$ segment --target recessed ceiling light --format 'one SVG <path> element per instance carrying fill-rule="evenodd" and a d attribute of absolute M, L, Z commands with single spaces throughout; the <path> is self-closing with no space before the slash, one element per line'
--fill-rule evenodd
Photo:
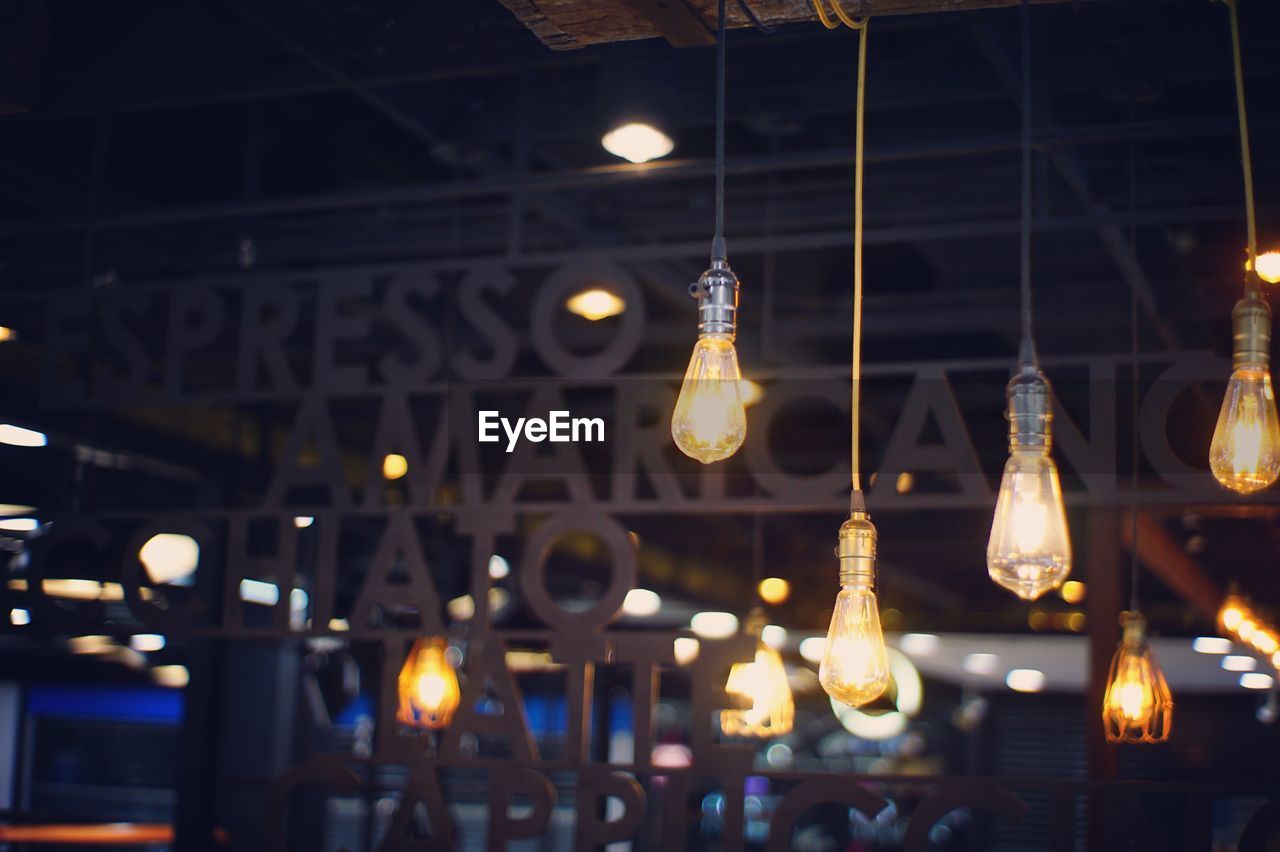
<path fill-rule="evenodd" d="M 1221 662 L 1221 666 L 1224 670 L 1236 672 L 1250 672 L 1257 668 L 1257 660 L 1251 656 L 1237 655 L 1229 655 L 1222 658 Z"/>
<path fill-rule="evenodd" d="M 963 659 L 962 666 L 965 672 L 977 675 L 993 675 L 999 663 L 999 656 L 989 653 L 970 653 Z"/>
<path fill-rule="evenodd" d="M 566 300 L 565 306 L 572 313 L 594 322 L 623 313 L 626 308 L 626 301 L 607 289 L 593 288 L 575 294 Z"/>
<path fill-rule="evenodd" d="M 701 637 L 711 639 L 726 638 L 734 634 L 738 628 L 738 618 L 730 612 L 706 611 L 697 613 L 691 618 L 690 626 L 694 633 Z"/>
<path fill-rule="evenodd" d="M 601 140 L 601 144 L 609 153 L 636 164 L 644 163 L 670 154 L 674 147 L 673 140 L 660 130 L 649 124 L 641 122 L 632 122 L 618 127 L 605 134 Z"/>
<path fill-rule="evenodd" d="M 761 639 L 765 645 L 776 650 L 780 650 L 786 644 L 788 633 L 786 629 L 778 625 L 769 624 L 762 629 L 761 635 Z"/>
<path fill-rule="evenodd" d="M 1243 687 L 1249 689 L 1262 690 L 1271 688 L 1273 682 L 1273 678 L 1265 673 L 1255 672 L 1248 672 L 1241 675 L 1239 683 Z"/>
<path fill-rule="evenodd" d="M 1033 669 L 1013 669 L 1006 675 L 1006 684 L 1015 691 L 1031 693 L 1042 691 L 1045 683 L 1045 676 L 1043 672 Z"/>
<path fill-rule="evenodd" d="M 917 656 L 929 656 L 935 653 L 939 645 L 939 637 L 933 634 L 919 633 L 908 633 L 901 636 L 898 643 L 898 648 L 908 655 Z"/>
<path fill-rule="evenodd" d="M 1220 637 L 1198 637 L 1193 640 L 1192 647 L 1194 652 L 1205 654 L 1229 654 L 1232 648 L 1232 644 L 1230 640 Z"/>
<path fill-rule="evenodd" d="M 21 447 L 43 447 L 47 445 L 47 438 L 44 433 L 10 424 L 0 424 L 0 443 Z"/>
<path fill-rule="evenodd" d="M 661 596 L 651 590 L 642 588 L 634 588 L 627 592 L 623 604 L 623 612 L 627 615 L 635 617 L 649 617 L 658 613 L 662 604 Z"/>
<path fill-rule="evenodd" d="M 820 663 L 825 652 L 826 640 L 826 636 L 816 636 L 803 639 L 799 646 L 799 650 L 801 657 L 807 661 L 815 664 Z"/>

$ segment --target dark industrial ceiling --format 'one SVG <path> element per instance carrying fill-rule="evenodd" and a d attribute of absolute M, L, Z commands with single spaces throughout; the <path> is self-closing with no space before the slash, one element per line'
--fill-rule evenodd
<path fill-rule="evenodd" d="M 377 262 L 495 257 L 550 264 L 583 251 L 623 262 L 644 285 L 656 342 L 637 369 L 678 374 L 693 327 L 683 290 L 704 265 L 710 234 L 713 52 L 674 49 L 660 39 L 553 53 L 496 1 L 457 3 L 392 2 L 267 4 L 224 2 L 50 4 L 35 104 L 0 120 L 0 294 L 99 287 Z M 1145 351 L 1229 351 L 1229 307 L 1238 296 L 1244 227 L 1226 11 L 1206 0 L 1037 5 L 1033 33 L 1036 174 L 1035 293 L 1040 350 L 1047 360 L 1128 351 L 1130 299 L 1140 303 Z M 1019 84 L 1016 13 L 993 10 L 874 19 L 869 61 L 867 215 L 867 362 L 1011 359 L 1016 338 Z M 848 345 L 854 35 L 795 22 L 773 35 L 735 29 L 729 40 L 727 232 L 735 267 L 744 280 L 742 357 L 749 372 L 845 363 Z M 985 511 L 888 512 L 879 520 L 885 560 L 885 607 L 907 613 L 898 626 L 950 630 L 1025 630 L 1027 610 L 983 578 Z M 729 515 L 682 528 L 660 519 L 630 519 L 654 564 L 666 564 L 663 592 L 698 606 L 746 607 L 750 521 Z M 1162 515 L 1163 530 L 1220 586 L 1235 576 L 1262 602 L 1276 605 L 1277 530 L 1272 509 L 1179 508 Z M 1265 0 L 1240 0 L 1261 235 L 1279 243 L 1280 62 L 1269 41 L 1280 26 L 1280 7 Z M 233 449 L 210 424 L 227 411 L 201 411 L 203 430 L 158 419 L 47 417 L 48 431 L 195 470 L 216 467 Z M 17 503 L 147 503 L 158 499 L 153 474 L 46 472 L 3 450 Z M 784 577 L 828 577 L 835 514 L 793 514 L 766 521 L 766 564 Z M 650 96 L 677 145 L 671 157 L 644 168 L 620 164 L 598 144 L 614 105 Z M 959 393 L 961 408 L 985 418 L 988 434 L 974 437 L 988 469 L 997 470 L 1003 446 L 999 381 Z M 820 631 L 830 596 L 826 583 L 801 584 L 780 621 Z M 1203 628 L 1203 617 L 1152 579 L 1153 620 L 1166 632 Z M 36 419 L 29 359 L 7 361 L 6 417 Z M 814 456 L 843 451 L 845 426 L 834 418 L 788 449 L 802 468 Z M 1187 419 L 1188 446 L 1207 442 L 1220 388 L 1206 387 L 1208 403 Z M 869 453 L 882 451 L 871 410 Z M 1085 537 L 1087 513 L 1073 509 L 1072 524 Z M 1135 163 L 1134 211 L 1130 214 L 1129 158 Z"/>

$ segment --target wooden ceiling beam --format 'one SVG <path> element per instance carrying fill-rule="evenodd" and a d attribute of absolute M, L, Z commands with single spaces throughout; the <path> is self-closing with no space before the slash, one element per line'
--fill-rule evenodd
<path fill-rule="evenodd" d="M 556 50 L 568 50 L 595 44 L 665 37 L 676 47 L 712 43 L 715 28 L 716 0 L 500 0 L 510 11 L 547 46 Z M 842 0 L 844 9 L 852 16 L 883 16 L 973 10 L 1017 5 L 1020 0 Z M 806 22 L 817 23 L 810 0 L 746 0 L 752 11 L 766 25 Z M 727 27 L 737 28 L 751 25 L 736 1 L 728 3 Z M 1062 0 L 1032 0 L 1037 3 L 1066 2 Z"/>

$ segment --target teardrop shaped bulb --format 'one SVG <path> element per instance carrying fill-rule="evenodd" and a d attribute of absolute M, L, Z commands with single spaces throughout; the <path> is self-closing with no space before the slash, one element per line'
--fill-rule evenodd
<path fill-rule="evenodd" d="M 1033 600 L 1063 584 L 1071 569 L 1071 547 L 1057 469 L 1046 448 L 1015 448 L 1010 455 L 1003 472 L 987 550 L 988 570 L 992 580 L 1026 600 Z"/>
<path fill-rule="evenodd" d="M 1210 454 L 1210 468 L 1217 481 L 1227 488 L 1242 494 L 1250 494 L 1266 488 L 1280 478 L 1280 425 L 1269 370 L 1245 367 L 1234 370 L 1231 376 L 1211 443 Z"/>
<path fill-rule="evenodd" d="M 672 419 L 671 430 L 675 443 L 684 454 L 705 464 L 709 464 L 732 456 L 743 444 L 746 433 L 746 414 L 741 392 L 741 374 L 732 335 L 724 334 L 703 334 L 697 341 L 683 381 Z"/>
<path fill-rule="evenodd" d="M 825 691 L 833 698 L 852 707 L 858 707 L 879 697 L 888 686 L 890 675 L 876 596 L 868 585 L 854 584 L 843 586 L 837 597 L 819 671 L 819 680 Z"/>

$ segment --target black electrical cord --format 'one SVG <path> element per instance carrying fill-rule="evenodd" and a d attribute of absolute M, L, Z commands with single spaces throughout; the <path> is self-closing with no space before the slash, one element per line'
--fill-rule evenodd
<path fill-rule="evenodd" d="M 717 45 L 716 123 L 715 188 L 715 232 L 712 249 L 712 260 L 725 260 L 727 256 L 724 234 L 725 108 L 726 26 L 726 0 L 718 0 Z"/>
<path fill-rule="evenodd" d="M 750 8 L 745 0 L 737 0 L 737 4 L 740 9 L 756 29 L 766 34 L 772 34 L 778 31 L 778 25 L 769 25 L 762 22 Z"/>

